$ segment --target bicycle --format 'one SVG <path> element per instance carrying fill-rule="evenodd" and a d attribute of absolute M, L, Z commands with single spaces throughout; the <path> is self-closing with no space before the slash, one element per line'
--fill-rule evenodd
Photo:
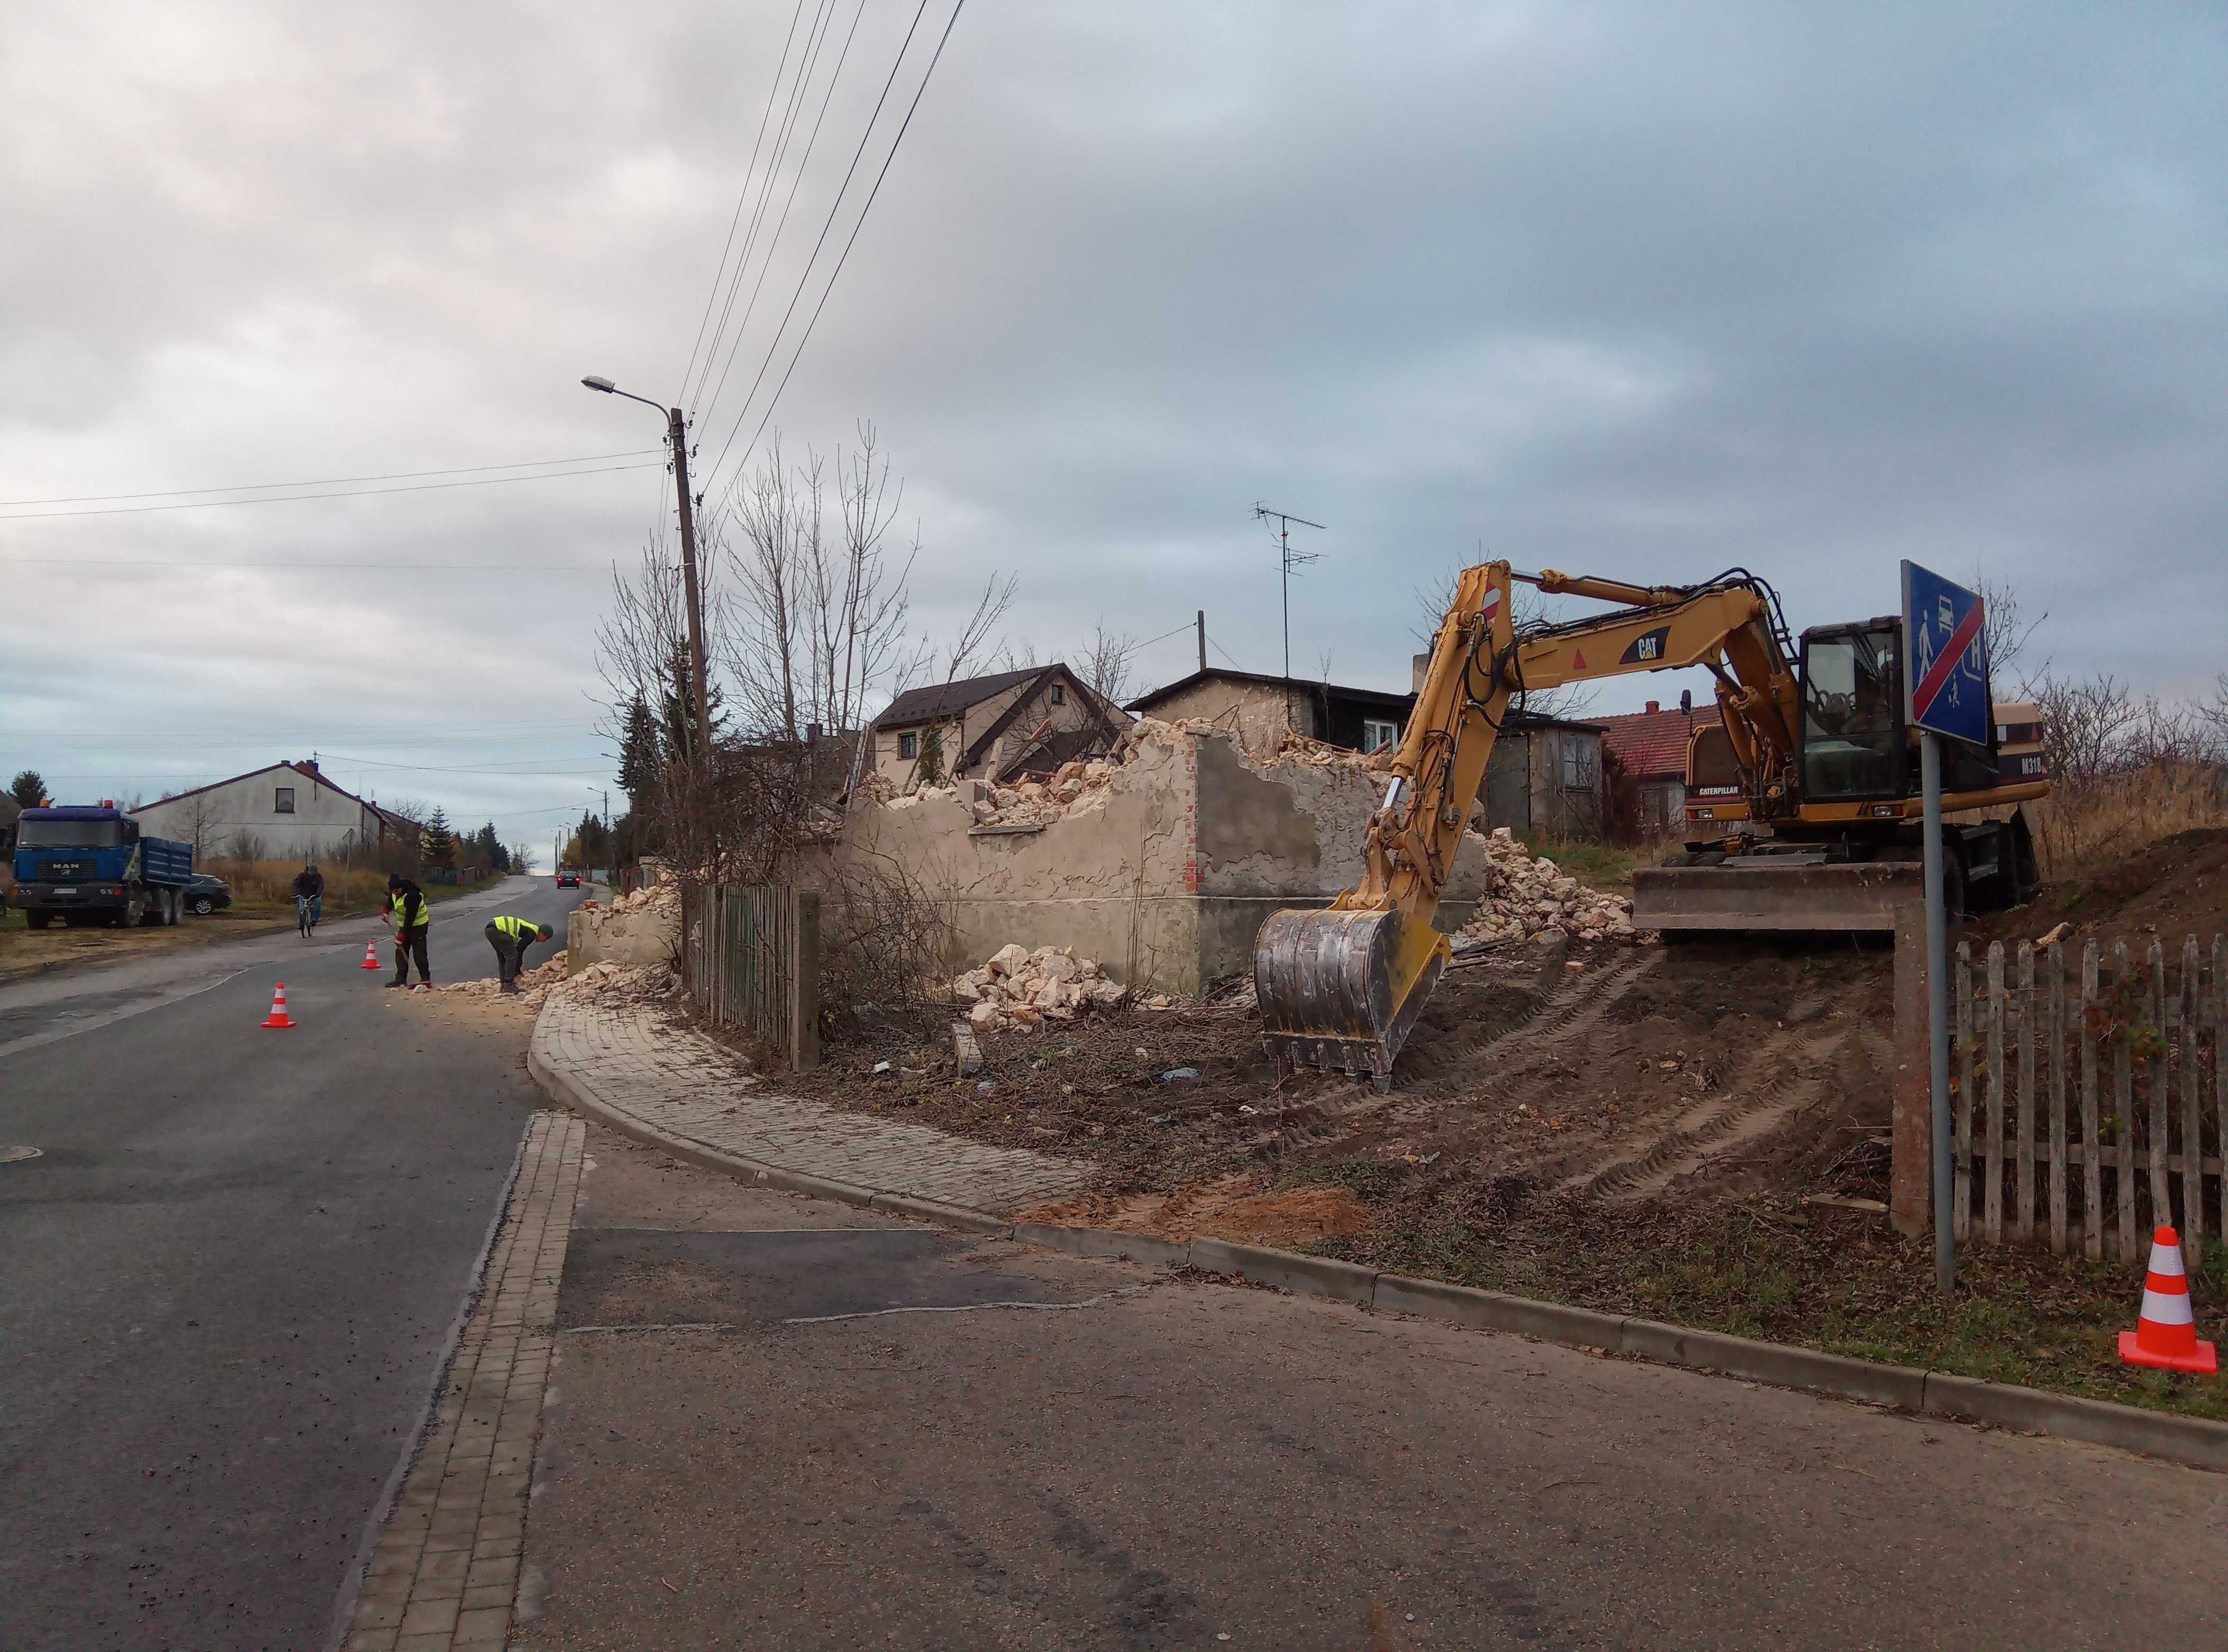
<path fill-rule="evenodd" d="M 318 897 L 297 895 L 298 921 L 300 934 L 305 938 L 311 936 L 321 917 Z"/>

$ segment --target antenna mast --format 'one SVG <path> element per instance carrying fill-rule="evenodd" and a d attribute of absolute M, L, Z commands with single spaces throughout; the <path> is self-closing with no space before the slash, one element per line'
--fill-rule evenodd
<path fill-rule="evenodd" d="M 1325 525 L 1258 503 L 1253 508 L 1257 520 L 1276 519 L 1279 524 L 1280 567 L 1283 589 L 1284 677 L 1290 679 L 1290 658 L 1289 586 L 1294 569 L 1320 560 L 1320 554 L 1293 553 L 1289 543 L 1289 527 L 1294 523 L 1323 531 Z"/>

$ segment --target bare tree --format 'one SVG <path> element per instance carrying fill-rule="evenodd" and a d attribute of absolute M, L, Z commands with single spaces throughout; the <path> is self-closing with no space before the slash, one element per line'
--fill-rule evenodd
<path fill-rule="evenodd" d="M 1433 647 L 1440 626 L 1455 599 L 1462 567 L 1445 569 L 1432 583 L 1413 587 L 1418 623 L 1411 630 L 1426 652 Z M 1570 717 L 1591 702 L 1593 690 L 1584 683 L 1572 683 L 1545 690 L 1526 690 L 1522 708 L 1532 714 L 1547 717 Z M 1510 620 L 1519 636 L 1548 622 L 1542 600 L 1531 586 L 1519 583 L 1512 587 Z"/>
<path fill-rule="evenodd" d="M 1131 680 L 1132 660 L 1138 645 L 1132 634 L 1110 631 L 1102 619 L 1095 624 L 1081 650 L 1081 673 L 1087 684 L 1101 699 L 1117 704 L 1126 696 Z"/>
<path fill-rule="evenodd" d="M 2047 610 L 2029 619 L 2025 616 L 2017 591 L 2007 580 L 1990 579 L 1975 570 L 1973 587 L 1984 605 L 1984 642 L 1994 695 L 2001 700 L 2014 693 L 2022 698 L 2033 698 L 2051 671 L 2051 660 L 2046 656 L 2037 657 L 2033 647 L 2036 633 L 2049 618 Z"/>

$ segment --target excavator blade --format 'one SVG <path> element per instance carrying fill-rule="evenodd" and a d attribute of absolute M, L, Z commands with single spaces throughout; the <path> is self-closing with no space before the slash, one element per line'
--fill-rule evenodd
<path fill-rule="evenodd" d="M 1389 1088 L 1393 1061 L 1450 956 L 1447 938 L 1428 924 L 1410 920 L 1398 912 L 1284 909 L 1272 914 L 1259 930 L 1255 953 L 1255 979 L 1265 1048 L 1282 1073 L 1306 1066 L 1371 1076 L 1380 1089 Z"/>
<path fill-rule="evenodd" d="M 1892 932 L 1898 908 L 1924 900 L 1923 869 L 1918 862 L 1879 861 L 1828 864 L 1796 857 L 1757 855 L 1732 857 L 1717 865 L 1636 869 L 1632 920 L 1636 928 L 1675 935 L 1769 932 Z"/>

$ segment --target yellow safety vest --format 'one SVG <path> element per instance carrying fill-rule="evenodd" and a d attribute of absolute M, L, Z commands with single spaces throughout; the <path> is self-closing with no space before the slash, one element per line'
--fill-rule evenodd
<path fill-rule="evenodd" d="M 388 907 L 398 928 L 407 929 L 427 926 L 431 920 L 423 895 L 413 896 L 407 892 L 397 892 L 389 900 Z M 416 903 L 414 917 L 411 915 L 407 904 L 414 900 Z"/>
<path fill-rule="evenodd" d="M 491 920 L 492 925 L 515 940 L 523 942 L 532 942 L 539 939 L 540 925 L 536 923 L 513 916 L 497 916 Z"/>

